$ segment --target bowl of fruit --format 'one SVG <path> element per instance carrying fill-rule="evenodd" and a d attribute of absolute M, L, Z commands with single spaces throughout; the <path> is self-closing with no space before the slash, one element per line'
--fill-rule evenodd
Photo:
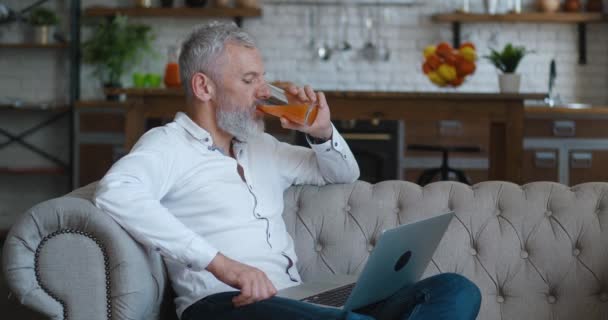
<path fill-rule="evenodd" d="M 424 73 L 431 82 L 440 87 L 458 87 L 463 84 L 466 78 L 474 74 L 476 67 L 477 54 L 475 45 L 470 42 L 465 42 L 457 48 L 453 48 L 449 43 L 442 42 L 437 45 L 429 45 L 424 49 L 423 54 L 425 59 L 422 65 L 422 69 Z"/>

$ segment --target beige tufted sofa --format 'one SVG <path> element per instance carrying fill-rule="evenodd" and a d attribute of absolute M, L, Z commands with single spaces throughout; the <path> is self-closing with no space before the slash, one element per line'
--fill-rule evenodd
<path fill-rule="evenodd" d="M 320 274 L 352 274 L 360 271 L 381 230 L 454 210 L 456 215 L 426 272 L 426 276 L 442 272 L 455 272 L 467 276 L 481 288 L 483 299 L 479 319 L 608 319 L 608 183 L 589 183 L 570 188 L 556 183 L 534 183 L 523 186 L 502 182 L 485 182 L 472 187 L 452 182 L 435 183 L 423 188 L 408 182 L 388 181 L 373 185 L 362 182 L 321 187 L 305 186 L 293 187 L 285 193 L 285 221 L 295 241 L 299 260 L 299 270 L 305 280 Z M 24 214 L 10 232 L 5 244 L 3 266 L 8 282 L 20 302 L 57 319 L 171 319 L 175 317 L 163 265 L 159 256 L 142 248 L 108 217 L 89 202 L 95 185 L 89 185 L 66 196 L 40 204 Z"/>

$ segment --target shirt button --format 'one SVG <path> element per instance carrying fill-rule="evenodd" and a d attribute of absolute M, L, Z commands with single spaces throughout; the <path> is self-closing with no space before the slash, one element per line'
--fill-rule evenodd
<path fill-rule="evenodd" d="M 204 138 L 205 143 L 206 142 L 209 142 L 209 138 L 207 137 L 208 138 Z"/>
<path fill-rule="evenodd" d="M 185 266 L 189 269 L 192 269 L 192 264 L 187 264 L 187 266 Z"/>
<path fill-rule="evenodd" d="M 157 248 L 154 249 L 158 252 L 162 251 L 161 250 L 161 249 L 157 247 Z"/>
<path fill-rule="evenodd" d="M 260 218 L 261 216 L 259 212 L 256 212 L 255 215 L 257 218 Z"/>
<path fill-rule="evenodd" d="M 326 151 L 327 152 L 331 151 L 331 149 L 329 148 L 327 148 Z"/>
<path fill-rule="evenodd" d="M 335 142 L 334 145 L 336 148 L 338 146 L 338 142 Z"/>

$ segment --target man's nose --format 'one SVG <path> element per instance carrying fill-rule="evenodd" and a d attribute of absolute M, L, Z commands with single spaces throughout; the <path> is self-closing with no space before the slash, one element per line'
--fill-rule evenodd
<path fill-rule="evenodd" d="M 257 98 L 262 99 L 267 99 L 271 97 L 271 91 L 269 86 L 267 85 L 269 84 L 264 83 L 258 91 L 257 94 Z"/>

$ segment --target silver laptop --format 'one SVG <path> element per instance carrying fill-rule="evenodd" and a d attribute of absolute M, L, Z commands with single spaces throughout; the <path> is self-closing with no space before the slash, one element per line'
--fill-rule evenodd
<path fill-rule="evenodd" d="M 420 279 L 430 261 L 448 226 L 455 213 L 451 212 L 431 218 L 387 230 L 382 233 L 363 270 L 357 278 L 352 276 L 334 276 L 330 279 L 304 283 L 300 285 L 279 291 L 278 296 L 326 306 L 334 307 L 349 311 L 380 301 L 389 297 L 405 286 L 412 285 Z"/>

